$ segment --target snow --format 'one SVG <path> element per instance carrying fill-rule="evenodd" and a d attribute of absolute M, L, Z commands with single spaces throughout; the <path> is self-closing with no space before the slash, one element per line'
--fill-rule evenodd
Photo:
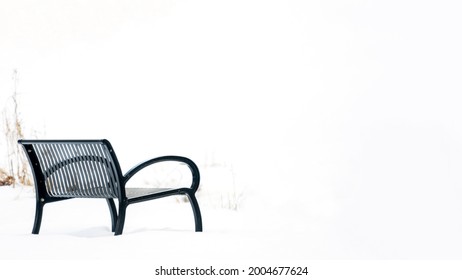
<path fill-rule="evenodd" d="M 12 69 L 18 69 L 21 115 L 28 137 L 63 138 L 108 138 L 113 145 L 124 170 L 149 157 L 174 154 L 190 157 L 200 166 L 203 182 L 199 199 L 203 211 L 204 233 L 193 233 L 192 216 L 189 206 L 174 199 L 129 207 L 125 235 L 114 238 L 109 232 L 109 216 L 104 202 L 79 200 L 47 206 L 42 232 L 39 236 L 30 235 L 35 203 L 31 189 L 0 187 L 0 259 L 171 259 L 212 258 L 218 260 L 238 259 L 363 260 L 457 260 L 462 258 L 462 203 L 462 147 L 461 75 L 462 55 L 460 4 L 456 1 L 300 1 L 296 0 L 198 1 L 100 1 L 43 1 L 39 4 L 21 1 L 7 1 L 8 9 L 0 9 L 0 104 L 7 106 L 12 87 Z M 5 166 L 5 143 L 0 140 L 0 168 Z"/>
<path fill-rule="evenodd" d="M 210 207 L 202 207 L 204 224 L 204 233 L 195 233 L 192 212 L 189 204 L 172 199 L 166 199 L 129 206 L 126 225 L 122 237 L 114 237 L 110 230 L 110 221 L 107 206 L 104 200 L 74 200 L 46 205 L 41 233 L 37 236 L 30 234 L 33 221 L 35 198 L 31 187 L 4 187 L 0 189 L 2 198 L 1 209 L 2 217 L 1 238 L 2 257 L 9 259 L 94 259 L 114 259 L 123 258 L 148 259 L 207 258 L 211 256 L 218 259 L 229 259 L 246 252 L 245 257 L 260 259 L 285 257 L 304 258 L 303 250 L 293 249 L 298 242 L 288 242 L 285 232 L 291 232 L 292 238 L 302 241 L 306 232 L 271 226 L 266 234 L 262 235 L 258 223 L 254 223 L 239 212 Z M 259 218 L 259 220 L 273 220 L 278 223 L 278 216 Z M 270 244 L 282 244 L 278 249 Z M 112 248 L 117 247 L 117 254 Z M 214 243 L 218 246 L 209 246 Z"/>

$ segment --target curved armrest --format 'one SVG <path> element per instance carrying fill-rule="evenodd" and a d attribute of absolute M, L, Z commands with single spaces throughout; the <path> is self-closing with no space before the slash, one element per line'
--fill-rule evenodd
<path fill-rule="evenodd" d="M 196 164 L 191 160 L 185 157 L 177 156 L 163 156 L 148 160 L 137 165 L 128 171 L 124 176 L 124 184 L 139 171 L 148 166 L 156 163 L 168 161 L 174 161 L 183 163 L 188 166 L 192 173 L 192 183 L 190 188 L 195 192 L 196 192 L 199 186 L 200 179 L 200 175 L 199 170 Z"/>

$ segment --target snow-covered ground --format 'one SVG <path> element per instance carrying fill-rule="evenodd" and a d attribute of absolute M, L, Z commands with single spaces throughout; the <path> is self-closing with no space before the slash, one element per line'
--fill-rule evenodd
<path fill-rule="evenodd" d="M 76 200 L 65 203 L 47 205 L 41 235 L 35 236 L 30 234 L 34 211 L 34 199 L 30 188 L 1 188 L 1 217 L 2 221 L 1 234 L 2 259 L 117 259 L 121 258 L 148 259 L 185 259 L 202 258 L 233 259 L 238 256 L 251 259 L 292 258 L 305 258 L 317 251 L 321 252 L 321 244 L 304 241 L 309 232 L 295 228 L 283 228 L 283 224 L 288 227 L 292 225 L 288 220 L 279 225 L 269 225 L 263 232 L 256 224 L 271 220 L 279 224 L 281 217 L 276 216 L 269 210 L 270 217 L 245 217 L 244 213 L 226 210 L 203 207 L 204 233 L 195 233 L 192 213 L 189 204 L 166 199 L 131 206 L 128 213 L 126 229 L 121 237 L 114 237 L 109 230 L 110 221 L 107 207 L 104 200 Z M 296 217 L 286 217 L 295 222 Z"/>
<path fill-rule="evenodd" d="M 21 115 L 27 137 L 66 138 L 107 138 L 114 145 L 124 170 L 149 157 L 174 154 L 190 157 L 200 166 L 203 182 L 199 199 L 203 210 L 204 233 L 193 233 L 192 215 L 189 206 L 173 199 L 130 206 L 124 235 L 114 238 L 109 232 L 109 217 L 105 202 L 76 200 L 47 206 L 41 235 L 31 235 L 34 203 L 32 189 L 0 187 L 0 259 L 173 259 L 210 258 L 218 260 L 241 259 L 322 259 L 360 260 L 391 259 L 462 259 L 462 147 L 462 84 L 461 4 L 457 1 L 350 1 L 252 0 L 220 1 L 205 0 L 191 1 L 38 1 L 2 1 L 0 15 L 0 103 L 8 106 L 13 88 L 12 69 L 18 69 L 18 87 Z M 0 167 L 7 165 L 3 155 Z M 0 153 L 6 152 L 2 140 Z"/>
<path fill-rule="evenodd" d="M 432 279 L 443 276 L 447 279 L 460 279 L 460 266 L 459 243 L 450 231 L 440 237 L 426 232 L 410 232 L 412 225 L 405 230 L 397 228 L 382 232 L 374 228 L 378 224 L 363 220 L 363 216 L 349 217 L 345 214 L 328 217 L 306 210 L 312 208 L 323 208 L 318 206 L 290 205 L 256 204 L 265 208 L 259 209 L 254 206 L 236 211 L 227 210 L 203 205 L 204 232 L 195 234 L 192 214 L 189 205 L 173 199 L 164 199 L 129 206 L 124 234 L 116 237 L 110 233 L 108 209 L 104 200 L 71 200 L 46 206 L 40 235 L 31 235 L 35 201 L 32 187 L 0 187 L 0 237 L 1 256 L 0 265 L 4 274 L 21 279 L 27 277 L 37 277 L 37 273 L 44 271 L 46 279 L 62 279 L 64 274 L 68 280 L 92 277 L 151 279 L 158 268 L 195 268 L 238 269 L 242 272 L 238 279 L 252 279 L 256 276 L 248 276 L 249 266 L 268 267 L 293 266 L 308 267 L 311 279 L 368 279 L 375 277 L 405 279 L 416 277 L 420 279 Z M 395 226 L 394 222 L 384 219 L 382 228 Z M 156 276 L 156 279 L 171 279 L 172 276 Z M 229 279 L 225 276 L 214 276 L 220 279 Z M 389 218 L 399 218 L 390 214 Z M 290 275 L 283 279 L 292 279 Z"/>

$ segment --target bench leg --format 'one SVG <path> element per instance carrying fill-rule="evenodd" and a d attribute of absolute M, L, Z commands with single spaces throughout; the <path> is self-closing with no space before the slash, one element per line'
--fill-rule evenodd
<path fill-rule="evenodd" d="M 195 221 L 195 231 L 198 232 L 202 232 L 202 221 L 200 209 L 196 198 L 194 194 L 195 193 L 187 193 L 190 203 L 192 207 L 193 212 Z"/>
<path fill-rule="evenodd" d="M 32 232 L 32 234 L 39 234 L 42 219 L 44 203 L 39 200 L 37 200 L 36 204 L 36 208 L 34 224 Z"/>
<path fill-rule="evenodd" d="M 123 231 L 125 219 L 126 211 L 126 209 L 128 205 L 127 203 L 120 202 L 119 205 L 119 212 L 115 229 L 115 235 L 121 235 Z"/>
<path fill-rule="evenodd" d="M 111 217 L 111 231 L 114 232 L 115 232 L 117 220 L 117 212 L 114 201 L 112 198 L 111 198 L 106 199 L 106 200 L 108 204 L 109 209 Z"/>

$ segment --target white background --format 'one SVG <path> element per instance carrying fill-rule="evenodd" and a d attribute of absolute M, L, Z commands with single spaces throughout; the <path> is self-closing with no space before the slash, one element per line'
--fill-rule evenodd
<path fill-rule="evenodd" d="M 294 255 L 303 258 L 354 259 L 459 259 L 462 255 L 462 188 L 462 139 L 461 82 L 462 66 L 461 7 L 458 1 L 278 1 L 206 1 L 68 1 L 0 1 L 0 102 L 6 105 L 13 90 L 12 69 L 18 69 L 21 116 L 31 138 L 35 132 L 48 138 L 108 138 L 113 144 L 125 170 L 141 160 L 157 155 L 178 154 L 190 157 L 203 167 L 215 162 L 232 170 L 234 177 L 215 181 L 217 190 L 231 181 L 246 194 L 239 212 L 258 235 L 278 229 L 278 241 L 291 234 L 299 236 Z M 203 179 L 214 176 L 204 168 Z M 21 228 L 10 226 L 6 233 Z M 210 226 L 219 231 L 221 223 Z"/>

